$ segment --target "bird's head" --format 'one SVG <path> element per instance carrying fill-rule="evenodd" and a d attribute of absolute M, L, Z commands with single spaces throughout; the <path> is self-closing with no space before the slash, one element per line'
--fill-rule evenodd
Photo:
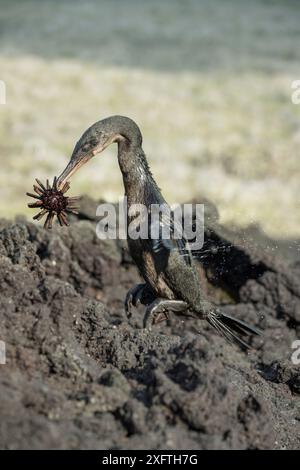
<path fill-rule="evenodd" d="M 115 133 L 108 132 L 103 128 L 99 128 L 98 123 L 96 123 L 87 130 L 76 144 L 71 156 L 69 163 L 58 179 L 59 188 L 83 165 L 89 161 L 93 157 L 102 152 L 111 144 L 117 141 L 117 140 L 122 137 Z"/>
<path fill-rule="evenodd" d="M 61 188 L 73 174 L 93 157 L 102 152 L 111 144 L 117 142 L 126 141 L 135 145 L 136 143 L 141 144 L 141 135 L 138 127 L 131 119 L 120 116 L 114 116 L 97 122 L 87 129 L 75 146 L 69 162 L 67 166 L 58 179 L 58 187 Z"/>

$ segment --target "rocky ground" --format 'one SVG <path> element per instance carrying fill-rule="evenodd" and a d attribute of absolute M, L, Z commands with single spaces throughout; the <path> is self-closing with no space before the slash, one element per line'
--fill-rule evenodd
<path fill-rule="evenodd" d="M 141 328 L 142 309 L 138 310 L 129 322 L 124 315 L 123 302 L 126 292 L 139 278 L 123 243 L 98 240 L 95 233 L 94 202 L 85 200 L 78 219 L 74 218 L 70 227 L 48 231 L 23 219 L 0 222 L 0 338 L 7 343 L 7 364 L 0 366 L 0 447 L 6 449 L 74 448 L 89 449 L 141 448 L 164 449 L 242 449 L 299 448 L 300 423 L 300 367 L 291 364 L 292 342 L 300 336 L 300 263 L 289 243 L 278 243 L 267 239 L 255 228 L 239 234 L 220 227 L 214 210 L 208 211 L 205 245 L 199 256 L 199 276 L 208 296 L 227 311 L 263 329 L 263 337 L 253 339 L 253 349 L 248 353 L 240 351 L 220 337 L 206 323 L 175 318 L 148 331 Z"/>

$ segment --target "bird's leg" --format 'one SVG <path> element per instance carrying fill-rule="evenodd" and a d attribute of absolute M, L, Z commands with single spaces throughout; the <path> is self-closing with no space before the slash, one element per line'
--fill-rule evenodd
<path fill-rule="evenodd" d="M 146 288 L 146 284 L 145 283 L 136 285 L 129 290 L 126 296 L 125 301 L 125 311 L 128 319 L 132 316 L 132 307 L 137 307 L 141 302 L 142 297 L 144 289 Z"/>
<path fill-rule="evenodd" d="M 179 300 L 171 300 L 158 298 L 151 303 L 151 304 L 147 306 L 143 321 L 144 328 L 160 322 L 169 318 L 169 312 L 184 312 L 188 309 L 188 305 L 186 302 Z"/>

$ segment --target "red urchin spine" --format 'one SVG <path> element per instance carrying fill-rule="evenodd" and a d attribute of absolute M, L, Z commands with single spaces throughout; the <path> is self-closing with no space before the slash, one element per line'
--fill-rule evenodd
<path fill-rule="evenodd" d="M 44 224 L 44 228 L 51 229 L 55 215 L 56 215 L 60 225 L 70 226 L 69 225 L 66 212 L 78 214 L 78 204 L 79 197 L 66 197 L 65 194 L 70 188 L 69 182 L 64 183 L 63 188 L 58 189 L 56 176 L 54 178 L 52 188 L 47 178 L 45 186 L 40 180 L 36 178 L 37 185 L 32 185 L 36 194 L 27 192 L 26 194 L 31 197 L 37 200 L 33 203 L 29 203 L 27 207 L 40 209 L 40 212 L 33 217 L 34 220 L 40 220 L 47 214 L 46 220 Z"/>

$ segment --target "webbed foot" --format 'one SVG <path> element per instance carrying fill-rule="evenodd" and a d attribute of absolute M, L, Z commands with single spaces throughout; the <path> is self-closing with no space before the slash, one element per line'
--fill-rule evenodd
<path fill-rule="evenodd" d="M 183 312 L 188 309 L 188 305 L 186 302 L 179 300 L 170 300 L 158 298 L 151 303 L 151 304 L 147 306 L 143 321 L 144 329 L 154 324 L 156 324 L 169 319 L 169 312 Z"/>

